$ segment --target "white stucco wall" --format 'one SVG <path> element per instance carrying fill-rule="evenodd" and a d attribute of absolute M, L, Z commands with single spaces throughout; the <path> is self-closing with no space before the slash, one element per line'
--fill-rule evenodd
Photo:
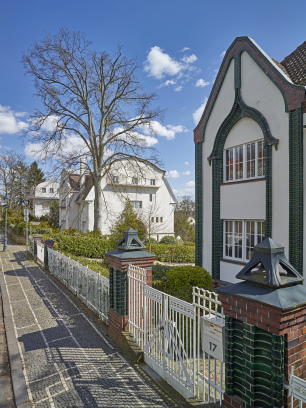
<path fill-rule="evenodd" d="M 59 199 L 59 195 L 58 190 L 60 185 L 56 182 L 48 180 L 37 185 L 36 188 L 32 188 L 29 194 L 28 198 L 31 203 L 32 201 L 30 212 L 30 214 L 34 216 L 39 217 L 46 215 L 50 212 L 49 208 L 43 208 L 43 203 L 51 205 L 52 201 Z M 53 189 L 53 192 L 50 192 L 50 189 Z M 45 188 L 46 192 L 43 192 Z"/>
<path fill-rule="evenodd" d="M 249 55 L 243 51 L 241 61 L 241 77 L 242 83 L 241 94 L 244 101 L 247 105 L 255 108 L 264 115 L 268 123 L 272 135 L 279 140 L 278 150 L 272 147 L 272 235 L 272 239 L 284 245 L 287 257 L 289 253 L 289 151 L 288 146 L 289 124 L 289 114 L 285 112 L 285 106 L 283 96 L 277 87 L 266 75 Z"/>
<path fill-rule="evenodd" d="M 238 220 L 265 220 L 266 216 L 266 184 L 265 180 L 256 181 L 245 183 L 225 184 L 221 186 L 221 194 L 220 217 L 221 219 Z"/>
<path fill-rule="evenodd" d="M 113 175 L 119 176 L 119 183 L 112 186 L 107 178 L 102 179 L 102 200 L 103 204 L 102 213 L 103 221 L 102 234 L 110 234 L 111 227 L 123 210 L 127 197 L 132 201 L 142 201 L 142 209 L 135 210 L 142 217 L 148 229 L 149 219 L 154 216 L 154 223 L 150 221 L 151 227 L 152 237 L 161 239 L 164 235 L 174 235 L 174 205 L 175 197 L 171 194 L 164 176 L 164 171 L 154 167 L 150 168 L 144 164 L 140 164 L 141 168 L 136 171 L 134 166 L 130 167 L 123 163 L 112 170 L 110 177 L 111 181 Z M 94 224 L 94 205 L 95 193 L 93 187 L 87 196 L 85 201 L 79 203 L 75 202 L 79 192 L 72 194 L 71 198 L 67 200 L 67 207 L 66 228 L 72 226 L 77 229 L 82 231 L 93 230 Z M 138 185 L 132 185 L 132 177 L 138 177 Z M 156 217 L 163 217 L 163 222 L 156 223 Z M 155 186 L 150 185 L 150 179 L 155 179 Z M 150 194 L 153 194 L 153 201 L 150 203 Z"/>
<path fill-rule="evenodd" d="M 202 146 L 203 162 L 203 251 L 202 255 L 203 263 L 203 267 L 209 271 L 211 271 L 212 253 L 212 168 L 207 159 L 210 155 L 212 151 L 215 138 L 218 130 L 224 120 L 228 115 L 231 109 L 235 98 L 234 85 L 234 61 L 233 59 L 229 66 L 226 77 L 225 77 L 214 107 L 207 124 Z"/>

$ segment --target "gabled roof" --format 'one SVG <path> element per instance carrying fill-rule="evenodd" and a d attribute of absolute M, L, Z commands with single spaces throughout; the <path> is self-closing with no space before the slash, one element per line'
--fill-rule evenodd
<path fill-rule="evenodd" d="M 93 184 L 92 179 L 90 175 L 86 175 L 85 178 L 85 186 L 81 191 L 76 200 L 76 202 L 79 202 L 86 199 L 87 196 L 91 190 L 91 189 L 93 186 Z"/>
<path fill-rule="evenodd" d="M 68 177 L 70 187 L 74 190 L 77 191 L 79 190 L 80 186 L 80 175 L 78 174 L 69 174 L 69 179 Z"/>
<path fill-rule="evenodd" d="M 291 54 L 284 58 L 281 64 L 286 70 L 288 72 L 289 76 L 294 83 L 302 86 L 306 86 L 306 41 L 298 47 Z"/>
<path fill-rule="evenodd" d="M 235 72 L 238 72 L 239 62 L 240 56 L 242 52 L 247 52 L 251 57 L 281 92 L 284 99 L 286 113 L 305 105 L 305 87 L 297 81 L 303 81 L 303 71 L 305 74 L 306 50 L 306 41 L 280 63 L 268 56 L 258 45 L 255 41 L 248 37 L 237 37 L 226 52 L 208 100 L 201 118 L 194 131 L 194 142 L 198 143 L 204 140 L 206 126 L 216 101 L 231 62 L 235 59 Z M 235 87 L 240 87 L 240 82 L 239 73 L 235 77 Z"/>

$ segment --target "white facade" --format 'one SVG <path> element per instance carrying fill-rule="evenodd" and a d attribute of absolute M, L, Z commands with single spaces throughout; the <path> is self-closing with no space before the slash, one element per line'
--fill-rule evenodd
<path fill-rule="evenodd" d="M 59 196 L 59 190 L 60 184 L 56 182 L 48 180 L 39 184 L 35 187 L 32 188 L 28 196 L 30 210 L 30 214 L 36 217 L 40 217 L 48 214 L 50 210 L 50 206 L 53 200 L 57 200 L 58 202 Z"/>
<path fill-rule="evenodd" d="M 123 160 L 114 166 L 108 176 L 102 179 L 103 225 L 102 234 L 108 235 L 112 226 L 122 211 L 128 197 L 133 207 L 150 232 L 151 237 L 160 240 L 163 236 L 170 235 L 174 236 L 174 210 L 176 199 L 165 176 L 165 172 L 149 162 L 138 162 L 132 165 Z M 80 183 L 80 172 L 72 172 L 64 168 L 62 173 L 60 193 L 60 230 L 71 227 L 84 232 L 93 230 L 94 224 L 94 204 L 95 194 L 90 175 L 86 175 Z"/>
<path fill-rule="evenodd" d="M 306 235 L 301 226 L 305 188 L 303 194 L 303 159 L 300 152 L 303 147 L 303 131 L 300 113 L 304 110 L 305 87 L 294 85 L 285 69 L 281 68 L 260 49 L 255 42 L 247 37 L 241 37 L 236 39 L 227 52 L 202 117 L 195 130 L 195 140 L 197 152 L 196 173 L 196 202 L 198 210 L 196 215 L 197 241 L 196 245 L 197 263 L 212 273 L 213 277 L 227 282 L 236 282 L 236 275 L 248 261 L 252 254 L 252 247 L 268 236 L 285 247 L 285 254 L 301 274 L 306 265 L 303 253 L 301 234 Z"/>

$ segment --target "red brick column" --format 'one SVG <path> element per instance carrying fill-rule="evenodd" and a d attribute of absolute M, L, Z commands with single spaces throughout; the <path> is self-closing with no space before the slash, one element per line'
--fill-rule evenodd
<path fill-rule="evenodd" d="M 152 266 L 156 256 L 144 251 L 135 251 L 136 255 L 134 259 L 131 252 L 124 253 L 119 251 L 112 251 L 106 254 L 106 258 L 109 264 L 109 267 L 114 269 L 116 271 L 117 283 L 119 280 L 117 274 L 121 272 L 121 289 L 116 286 L 112 281 L 111 272 L 110 274 L 110 297 L 116 297 L 118 303 L 118 296 L 121 296 L 121 301 L 126 306 L 122 308 L 127 311 L 128 299 L 128 280 L 126 274 L 129 265 L 131 264 L 146 269 L 146 281 L 147 285 L 152 286 Z M 128 330 L 128 314 L 123 314 L 117 311 L 113 304 L 109 311 L 109 320 L 108 322 L 109 326 L 108 330 L 109 334 L 118 346 L 122 347 L 122 332 Z M 111 294 L 116 289 L 116 293 Z"/>
<path fill-rule="evenodd" d="M 302 379 L 306 378 L 306 307 L 306 303 L 298 307 L 287 310 L 283 310 L 270 305 L 231 294 L 223 293 L 219 295 L 225 315 L 233 318 L 271 333 L 279 336 L 284 335 L 285 340 L 284 369 L 285 379 L 288 381 L 291 373 L 291 366 L 294 366 L 294 374 Z M 225 408 L 236 408 L 243 407 L 234 398 L 225 394 L 224 403 Z M 291 407 L 290 399 L 285 391 L 284 407 L 287 408 Z"/>

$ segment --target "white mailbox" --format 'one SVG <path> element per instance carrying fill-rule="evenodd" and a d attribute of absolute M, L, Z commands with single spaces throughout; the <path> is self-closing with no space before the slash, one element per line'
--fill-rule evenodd
<path fill-rule="evenodd" d="M 222 362 L 224 362 L 225 346 L 225 322 L 223 318 L 211 314 L 201 317 L 202 350 Z"/>

